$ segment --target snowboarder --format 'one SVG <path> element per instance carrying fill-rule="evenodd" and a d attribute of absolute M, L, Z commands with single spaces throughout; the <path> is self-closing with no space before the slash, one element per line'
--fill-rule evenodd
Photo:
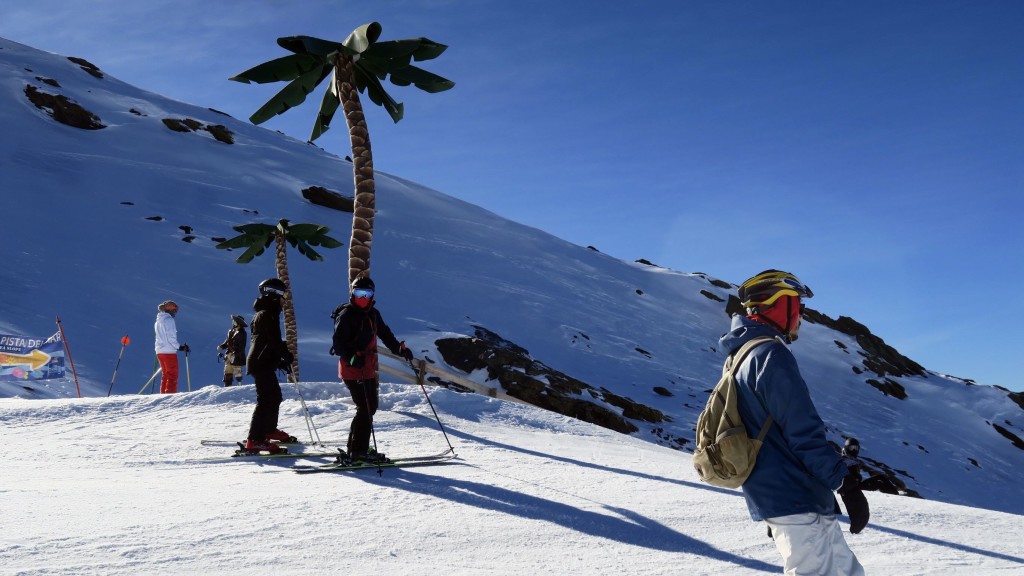
<path fill-rule="evenodd" d="M 756 438 L 770 414 L 773 420 L 757 457 L 754 469 L 742 487 L 750 516 L 755 521 L 765 520 L 771 530 L 787 574 L 824 574 L 850 576 L 863 576 L 864 570 L 845 540 L 835 516 L 835 498 L 832 491 L 840 486 L 848 468 L 827 441 L 824 424 L 818 415 L 796 361 L 787 344 L 796 340 L 801 326 L 802 299 L 813 297 L 813 292 L 789 272 L 767 270 L 743 282 L 739 289 L 739 299 L 747 313 L 733 316 L 730 330 L 720 340 L 720 350 L 728 356 L 752 339 L 762 336 L 774 337 L 775 341 L 756 347 L 741 364 L 736 374 L 739 413 L 749 436 Z"/>
<path fill-rule="evenodd" d="M 187 355 L 190 351 L 188 344 L 179 344 L 177 337 L 175 318 L 179 308 L 175 301 L 167 300 L 158 304 L 158 311 L 154 325 L 155 339 L 155 350 L 162 373 L 160 390 L 160 394 L 170 394 L 177 393 L 177 387 L 179 371 L 177 352 L 182 350 Z"/>
<path fill-rule="evenodd" d="M 224 375 L 223 380 L 225 388 L 231 386 L 233 378 L 241 385 L 246 359 L 245 350 L 247 335 L 245 329 L 247 325 L 242 316 L 232 315 L 232 325 L 225 340 L 218 347 L 219 352 L 218 357 L 224 361 Z"/>
<path fill-rule="evenodd" d="M 383 455 L 370 450 L 369 444 L 372 433 L 372 419 L 378 407 L 379 397 L 377 342 L 378 338 L 393 352 L 408 360 L 413 358 L 412 352 L 403 343 L 398 341 L 375 307 L 375 284 L 369 277 L 363 276 L 356 279 L 351 286 L 350 301 L 338 307 L 332 315 L 335 322 L 331 354 L 339 356 L 339 375 L 350 392 L 356 407 L 356 414 L 351 423 L 347 446 L 349 458 L 354 461 L 368 461 L 383 459 Z"/>
<path fill-rule="evenodd" d="M 256 406 L 253 412 L 245 449 L 250 452 L 266 451 L 273 454 L 282 451 L 281 447 L 273 441 L 292 441 L 293 437 L 277 428 L 280 405 L 283 399 L 280 385 L 276 373 L 278 369 L 290 372 L 293 356 L 282 339 L 280 325 L 281 302 L 287 293 L 287 285 L 278 278 L 270 278 L 258 284 L 259 296 L 253 304 L 254 314 L 250 324 L 252 332 L 249 353 L 247 359 L 247 371 L 254 378 L 257 397 Z"/>

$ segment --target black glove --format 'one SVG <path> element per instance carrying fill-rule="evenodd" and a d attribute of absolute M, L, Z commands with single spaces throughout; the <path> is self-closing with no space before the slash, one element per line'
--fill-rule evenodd
<path fill-rule="evenodd" d="M 407 361 L 412 361 L 414 357 L 412 352 L 408 349 L 403 341 L 400 348 L 399 355 Z"/>
<path fill-rule="evenodd" d="M 292 372 L 292 363 L 290 362 L 286 362 L 282 360 L 279 366 L 279 370 L 281 370 L 287 373 L 287 374 L 291 374 Z"/>
<path fill-rule="evenodd" d="M 351 367 L 356 368 L 360 368 L 365 364 L 365 359 L 363 355 L 357 353 L 352 356 L 348 363 Z"/>
<path fill-rule="evenodd" d="M 187 355 L 190 351 L 190 347 L 186 344 L 181 344 L 178 349 L 180 351 L 184 351 Z"/>
<path fill-rule="evenodd" d="M 282 354 L 281 359 L 282 364 L 286 364 L 291 365 L 294 361 L 294 356 L 289 350 L 285 350 Z"/>
<path fill-rule="evenodd" d="M 225 357 L 224 353 L 220 352 L 222 353 L 218 353 L 217 359 L 218 361 L 218 363 L 224 361 L 225 361 Z"/>

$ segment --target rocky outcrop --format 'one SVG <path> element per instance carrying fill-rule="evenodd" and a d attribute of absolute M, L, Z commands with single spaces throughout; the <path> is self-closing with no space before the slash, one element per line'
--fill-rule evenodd
<path fill-rule="evenodd" d="M 539 407 L 605 427 L 623 433 L 633 433 L 640 429 L 630 420 L 657 423 L 670 421 L 664 414 L 653 408 L 601 388 L 597 388 L 554 369 L 532 358 L 527 350 L 480 326 L 474 326 L 475 337 L 449 338 L 438 339 L 435 343 L 440 354 L 448 365 L 467 373 L 486 369 L 488 380 L 496 380 L 508 394 Z M 606 404 L 622 410 L 620 414 L 601 404 Z"/>
<path fill-rule="evenodd" d="M 208 125 L 190 118 L 179 119 L 169 118 L 165 118 L 161 121 L 166 127 L 174 131 L 187 133 L 201 130 L 209 132 L 216 140 L 228 144 L 234 144 L 233 133 L 223 125 Z"/>
<path fill-rule="evenodd" d="M 344 212 L 350 213 L 354 213 L 354 199 L 345 196 L 341 194 L 319 186 L 312 186 L 302 190 L 302 196 L 313 204 Z"/>
<path fill-rule="evenodd" d="M 864 352 L 860 352 L 864 358 L 863 365 L 879 377 L 884 377 L 888 375 L 899 377 L 908 376 L 918 376 L 927 377 L 927 371 L 919 364 L 904 356 L 887 344 L 879 337 L 871 333 L 867 327 L 849 317 L 841 316 L 836 321 L 826 315 L 807 307 L 803 317 L 805 321 L 823 325 L 840 332 L 854 337 Z"/>
<path fill-rule="evenodd" d="M 40 91 L 37 87 L 27 84 L 24 91 L 27 97 L 36 107 L 44 111 L 55 120 L 63 124 L 80 129 L 91 130 L 98 130 L 106 127 L 99 117 L 63 95 L 55 95 Z"/>

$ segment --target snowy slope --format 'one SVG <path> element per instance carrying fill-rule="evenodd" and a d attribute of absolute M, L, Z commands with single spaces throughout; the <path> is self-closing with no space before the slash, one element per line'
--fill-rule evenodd
<path fill-rule="evenodd" d="M 325 224 L 347 245 L 351 215 L 310 204 L 300 190 L 317 185 L 349 195 L 352 185 L 351 164 L 317 148 L 202 107 L 174 101 L 107 77 L 97 78 L 69 59 L 0 39 L 0 196 L 6 218 L 2 284 L 8 287 L 0 304 L 0 333 L 44 337 L 54 333 L 56 314 L 62 319 L 85 396 L 107 396 L 123 334 L 132 338 L 118 371 L 114 394 L 137 394 L 153 372 L 152 326 L 158 302 L 170 298 L 180 303 L 179 334 L 194 350 L 179 386 L 196 389 L 221 381 L 215 348 L 223 339 L 233 314 L 249 315 L 256 283 L 275 273 L 270 253 L 245 266 L 234 263 L 236 254 L 214 249 L 215 238 L 233 236 L 232 225 L 281 220 Z M 638 440 L 656 442 L 674 436 L 685 451 L 697 415 L 721 367 L 716 339 L 729 325 L 723 302 L 734 290 L 708 276 L 625 262 L 567 242 L 401 178 L 379 173 L 373 271 L 383 317 L 415 352 L 443 365 L 434 341 L 443 336 L 472 336 L 480 326 L 528 350 L 531 357 L 590 385 L 656 409 L 669 418 L 663 422 L 635 421 Z M 890 378 L 908 391 L 905 401 L 887 396 L 865 383 L 859 344 L 851 337 L 821 325 L 807 324 L 794 349 L 834 442 L 853 435 L 861 439 L 866 456 L 889 467 L 908 488 L 926 498 L 1023 514 L 1024 453 L 994 427 L 1024 437 L 1020 409 L 1002 390 L 935 375 Z M 332 381 L 336 376 L 335 360 L 329 356 L 330 311 L 346 297 L 346 253 L 341 249 L 324 253 L 325 262 L 311 263 L 292 251 L 289 256 L 300 336 L 301 375 L 304 382 Z M 99 117 L 107 128 L 89 131 L 61 125 L 25 98 L 26 86 L 68 97 Z M 76 395 L 73 381 L 52 384 L 0 382 L 0 397 L 53 398 Z M 169 130 L 162 120 L 187 118 L 232 131 L 234 144 L 219 142 L 207 131 L 183 133 Z M 496 178 L 514 178 L 514 162 Z"/>
<path fill-rule="evenodd" d="M 710 488 L 697 480 L 686 454 L 524 405 L 434 389 L 429 392 L 460 460 L 449 466 L 315 475 L 295 475 L 286 460 L 200 462 L 193 459 L 216 457 L 230 449 L 199 446 L 203 437 L 236 438 L 245 432 L 254 401 L 254 386 L 226 389 L 212 386 L 180 395 L 44 400 L 0 399 L 0 444 L 27 449 L 26 454 L 5 460 L 1 497 L 0 562 L 4 574 L 34 575 L 209 574 L 268 575 L 314 574 L 497 575 L 558 573 L 595 575 L 670 574 L 738 576 L 781 572 L 778 556 L 761 523 L 750 522 L 740 492 Z M 848 541 L 871 575 L 1024 574 L 1024 558 L 1019 545 L 1020 516 L 942 503 L 870 493 L 872 525 Z M 448 448 L 419 387 L 385 384 L 375 434 L 382 451 L 393 454 L 431 453 Z M 322 439 L 343 437 L 354 410 L 337 383 L 304 383 L 301 389 Z M 288 386 L 282 408 L 282 427 L 307 437 L 295 388 Z"/>

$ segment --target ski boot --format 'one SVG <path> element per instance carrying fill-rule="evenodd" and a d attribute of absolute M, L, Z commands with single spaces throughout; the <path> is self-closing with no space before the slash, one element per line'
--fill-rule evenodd
<path fill-rule="evenodd" d="M 270 441 L 274 441 L 286 443 L 297 443 L 298 439 L 279 429 L 278 429 L 271 432 L 266 435 L 266 440 Z"/>
<path fill-rule="evenodd" d="M 235 456 L 256 455 L 262 452 L 266 452 L 271 455 L 278 454 L 283 454 L 288 453 L 286 449 L 275 443 L 268 441 L 256 441 L 249 439 L 244 444 L 240 442 L 238 444 L 240 448 L 235 452 Z"/>
<path fill-rule="evenodd" d="M 349 455 L 351 463 L 356 464 L 378 464 L 390 462 L 383 453 L 378 453 L 374 448 L 370 448 L 365 452 L 356 452 Z"/>

